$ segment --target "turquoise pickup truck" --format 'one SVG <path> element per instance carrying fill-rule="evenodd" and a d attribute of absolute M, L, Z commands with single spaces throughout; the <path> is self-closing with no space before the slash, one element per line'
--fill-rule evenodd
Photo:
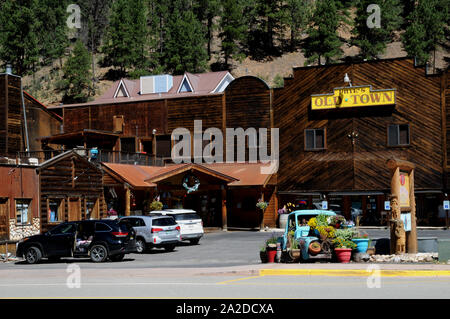
<path fill-rule="evenodd" d="M 280 238 L 282 251 L 293 259 L 290 246 L 288 237 L 290 233 L 294 232 L 293 238 L 297 243 L 300 250 L 300 255 L 301 261 L 306 261 L 310 259 L 317 259 L 332 258 L 331 248 L 328 242 L 321 242 L 318 232 L 311 229 L 307 224 L 310 218 L 315 217 L 320 214 L 330 216 L 334 216 L 337 214 L 332 211 L 324 210 L 297 210 L 289 214 L 288 217 L 284 234 Z M 320 244 L 320 251 L 316 250 Z"/>

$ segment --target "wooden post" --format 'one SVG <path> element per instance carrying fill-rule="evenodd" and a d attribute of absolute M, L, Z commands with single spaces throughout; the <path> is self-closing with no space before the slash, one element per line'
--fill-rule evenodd
<path fill-rule="evenodd" d="M 222 193 L 222 227 L 223 231 L 227 231 L 227 209 L 226 198 L 227 192 L 225 186 L 223 186 Z"/>
<path fill-rule="evenodd" d="M 126 186 L 126 190 L 125 207 L 125 216 L 130 216 L 130 210 L 131 200 L 130 202 L 131 194 L 130 187 L 128 186 Z"/>
<path fill-rule="evenodd" d="M 265 210 L 262 210 L 261 214 L 262 214 L 261 222 L 260 226 L 260 230 L 263 230 L 264 228 L 264 216 Z M 264 201 L 264 189 L 262 189 L 262 191 L 261 200 Z"/>
<path fill-rule="evenodd" d="M 417 235 L 416 224 L 417 224 L 416 217 L 416 207 L 414 191 L 414 169 L 412 169 L 409 176 L 410 180 L 410 188 L 409 192 L 410 198 L 410 202 L 411 224 L 411 231 L 406 233 L 406 244 L 407 252 L 412 254 L 416 254 L 418 251 Z"/>

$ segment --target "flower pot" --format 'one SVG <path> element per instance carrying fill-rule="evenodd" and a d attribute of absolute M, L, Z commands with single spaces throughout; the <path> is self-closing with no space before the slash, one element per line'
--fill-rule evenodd
<path fill-rule="evenodd" d="M 275 261 L 276 253 L 277 253 L 276 249 L 269 249 L 265 252 L 267 252 L 267 255 L 268 263 L 274 263 Z"/>
<path fill-rule="evenodd" d="M 262 263 L 267 263 L 268 261 L 268 256 L 266 251 L 260 251 L 260 258 Z"/>
<path fill-rule="evenodd" d="M 279 217 L 279 227 L 282 229 L 286 229 L 287 220 L 288 218 L 288 214 L 280 214 Z"/>
<path fill-rule="evenodd" d="M 317 242 L 313 242 L 309 245 L 308 249 L 310 254 L 314 256 L 320 253 L 322 249 L 321 245 Z"/>
<path fill-rule="evenodd" d="M 369 243 L 369 239 L 367 238 L 355 238 L 351 240 L 357 245 L 356 250 L 356 252 L 361 253 L 366 253 L 368 248 Z"/>
<path fill-rule="evenodd" d="M 338 261 L 342 263 L 347 263 L 350 261 L 351 257 L 352 249 L 348 248 L 335 248 L 335 253 Z"/>

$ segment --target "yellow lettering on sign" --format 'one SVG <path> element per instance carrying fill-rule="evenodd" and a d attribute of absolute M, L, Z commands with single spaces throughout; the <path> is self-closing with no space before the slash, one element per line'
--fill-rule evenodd
<path fill-rule="evenodd" d="M 363 86 L 361 87 L 335 88 L 333 94 L 311 95 L 311 104 L 312 110 L 320 110 L 329 109 L 346 108 L 372 106 L 383 105 L 394 105 L 396 98 L 396 89 L 378 90 L 372 90 L 371 86 Z"/>

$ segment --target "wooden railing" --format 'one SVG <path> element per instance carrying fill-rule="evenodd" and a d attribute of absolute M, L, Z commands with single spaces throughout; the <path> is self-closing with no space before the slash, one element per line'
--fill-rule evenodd
<path fill-rule="evenodd" d="M 171 158 L 159 157 L 142 153 L 133 153 L 117 151 L 102 150 L 98 150 L 97 161 L 106 163 L 129 164 L 133 165 L 156 166 L 163 166 L 167 163 L 171 163 Z M 17 158 L 19 159 L 19 164 L 38 165 L 68 150 L 46 150 L 44 151 L 40 151 L 18 152 Z M 75 151 L 82 156 L 91 157 L 90 149 L 76 148 Z"/>

